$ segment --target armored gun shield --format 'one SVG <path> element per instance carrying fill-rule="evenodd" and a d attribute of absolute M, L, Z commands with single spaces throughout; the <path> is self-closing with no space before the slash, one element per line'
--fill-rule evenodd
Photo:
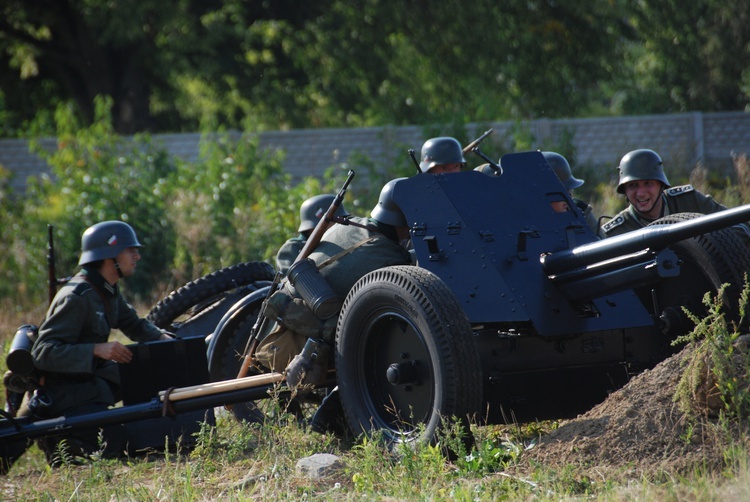
<path fill-rule="evenodd" d="M 504 155 L 500 177 L 473 171 L 440 175 L 419 175 L 397 182 L 392 197 L 407 219 L 418 267 L 377 271 L 378 276 L 366 277 L 350 292 L 339 320 L 337 372 L 351 427 L 369 431 L 366 421 L 396 438 L 408 438 L 416 429 L 403 424 L 425 423 L 433 433 L 436 415 L 472 411 L 494 423 L 503 422 L 512 412 L 517 419 L 570 416 L 580 413 L 626 382 L 630 374 L 653 365 L 666 356 L 677 324 L 668 314 L 678 312 L 688 299 L 699 304 L 704 292 L 728 281 L 737 282 L 750 259 L 745 245 L 738 245 L 726 227 L 750 219 L 750 205 L 717 215 L 673 219 L 623 237 L 600 242 L 540 152 Z M 458 379 L 463 389 L 482 390 L 483 403 L 471 405 L 473 393 L 457 395 L 445 376 Z M 416 288 L 414 277 L 429 276 L 430 287 Z M 478 378 L 467 366 L 478 357 L 481 373 Z M 702 239 L 708 231 L 717 238 L 688 244 L 684 239 Z M 447 346 L 450 354 L 464 352 L 465 361 L 440 353 Z M 435 321 L 443 310 L 453 321 Z"/>

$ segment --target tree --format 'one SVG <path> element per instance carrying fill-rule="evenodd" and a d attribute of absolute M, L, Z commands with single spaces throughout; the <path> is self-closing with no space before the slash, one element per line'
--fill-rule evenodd
<path fill-rule="evenodd" d="M 629 59 L 625 63 L 632 77 L 625 81 L 623 111 L 627 113 L 666 113 L 671 112 L 741 110 L 750 105 L 750 93 L 742 88 L 742 81 L 750 82 L 750 68 L 747 63 L 750 52 L 750 13 L 745 2 L 738 0 L 695 0 L 691 2 L 641 0 L 631 2 L 632 25 L 638 34 L 639 42 L 631 48 Z"/>

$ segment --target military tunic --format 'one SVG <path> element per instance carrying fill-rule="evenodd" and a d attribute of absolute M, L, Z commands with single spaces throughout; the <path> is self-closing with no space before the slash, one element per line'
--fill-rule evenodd
<path fill-rule="evenodd" d="M 663 208 L 661 216 L 685 212 L 690 212 L 704 214 L 710 214 L 724 210 L 727 208 L 715 201 L 712 197 L 695 190 L 690 184 L 666 189 L 662 191 Z M 605 238 L 623 234 L 638 229 L 643 228 L 653 221 L 638 215 L 633 206 L 629 205 L 626 209 L 622 211 L 600 228 L 600 237 Z"/>
<path fill-rule="evenodd" d="M 307 239 L 303 234 L 298 234 L 298 235 L 286 241 L 279 250 L 276 256 L 276 265 L 277 269 L 282 275 L 286 275 L 288 270 L 294 262 L 301 251 L 303 249 Z"/>
<path fill-rule="evenodd" d="M 327 230 L 319 244 L 309 257 L 313 261 L 338 297 L 344 299 L 354 284 L 367 273 L 390 265 L 407 265 L 411 263 L 411 257 L 408 251 L 398 243 L 395 229 L 388 225 L 381 225 L 374 220 L 353 216 L 350 220 L 367 227 L 337 224 Z M 265 313 L 271 319 L 280 323 L 259 345 L 255 355 L 256 360 L 265 367 L 281 372 L 291 359 L 301 351 L 308 337 L 333 342 L 337 319 L 336 315 L 324 320 L 319 320 L 302 300 L 297 290 L 285 278 L 280 289 L 269 300 Z"/>
<path fill-rule="evenodd" d="M 44 387 L 52 403 L 48 415 L 53 416 L 65 415 L 69 410 L 92 404 L 111 407 L 117 400 L 115 392 L 119 386 L 119 374 L 116 363 L 93 357 L 94 344 L 107 343 L 111 329 L 117 328 L 132 340 L 140 342 L 158 340 L 162 334 L 160 330 L 146 319 L 140 318 L 134 309 L 122 298 L 117 285 L 111 286 L 96 270 L 84 268 L 81 272 L 61 288 L 55 297 L 39 330 L 39 336 L 32 349 L 35 367 L 44 375 Z"/>
<path fill-rule="evenodd" d="M 388 225 L 380 225 L 375 220 L 352 216 L 350 220 L 367 226 L 367 229 L 352 225 L 335 225 L 326 232 L 319 244 L 310 256 L 319 268 L 322 276 L 328 281 L 332 288 L 341 298 L 345 298 L 354 283 L 369 272 L 388 266 L 411 264 L 411 257 L 408 251 L 398 243 L 394 228 Z"/>

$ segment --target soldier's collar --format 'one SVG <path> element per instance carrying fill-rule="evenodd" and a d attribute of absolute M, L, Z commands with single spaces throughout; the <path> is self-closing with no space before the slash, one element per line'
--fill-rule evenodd
<path fill-rule="evenodd" d="M 93 268 L 84 266 L 81 270 L 80 275 L 84 276 L 87 281 L 100 291 L 110 297 L 115 297 L 118 293 L 118 286 L 109 284 L 97 270 Z"/>

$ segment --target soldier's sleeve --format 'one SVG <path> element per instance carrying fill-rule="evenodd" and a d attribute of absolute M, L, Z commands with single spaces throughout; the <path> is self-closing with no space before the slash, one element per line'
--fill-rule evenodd
<path fill-rule="evenodd" d="M 142 342 L 158 340 L 162 334 L 161 330 L 148 320 L 139 316 L 134 308 L 123 299 L 120 294 L 115 298 L 118 303 L 117 310 L 118 315 L 117 326 L 127 337 L 136 342 Z"/>
<path fill-rule="evenodd" d="M 705 195 L 699 192 L 696 192 L 699 206 L 702 208 L 701 213 L 708 214 L 721 211 L 727 208 L 714 200 L 711 196 Z M 750 222 L 745 222 L 733 226 L 732 229 L 736 231 L 737 235 L 747 244 L 750 243 Z"/>
<path fill-rule="evenodd" d="M 721 211 L 726 209 L 725 206 L 717 202 L 710 196 L 701 193 L 697 191 L 694 192 L 699 210 L 700 214 L 709 214 Z"/>
<path fill-rule="evenodd" d="M 88 301 L 80 295 L 71 293 L 55 299 L 39 329 L 39 336 L 32 348 L 32 354 L 35 365 L 39 370 L 60 373 L 92 373 L 94 360 L 93 351 L 93 343 L 78 343 L 80 337 L 86 327 L 86 320 L 88 316 Z"/>
<path fill-rule="evenodd" d="M 290 239 L 284 243 L 277 253 L 276 260 L 277 270 L 283 275 L 285 275 L 303 248 L 305 243 L 302 239 Z"/>

